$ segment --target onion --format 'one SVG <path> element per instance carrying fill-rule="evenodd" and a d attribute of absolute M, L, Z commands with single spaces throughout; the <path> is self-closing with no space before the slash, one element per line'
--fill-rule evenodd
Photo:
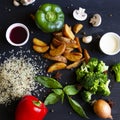
<path fill-rule="evenodd" d="M 104 100 L 100 99 L 96 101 L 93 103 L 93 109 L 97 116 L 101 118 L 108 119 L 106 118 L 113 119 L 112 115 L 111 114 L 111 109 L 110 105 Z"/>

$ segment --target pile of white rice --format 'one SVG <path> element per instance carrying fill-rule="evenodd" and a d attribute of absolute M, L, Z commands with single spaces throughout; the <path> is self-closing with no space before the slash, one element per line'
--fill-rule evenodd
<path fill-rule="evenodd" d="M 29 60 L 25 60 L 24 58 L 19 58 L 13 57 L 11 58 L 10 58 L 6 60 L 1 64 L 0 69 L 0 104 L 6 103 L 11 101 L 12 100 L 16 100 L 14 99 L 19 98 L 27 94 L 30 94 L 33 89 L 34 91 L 35 85 L 34 78 L 37 73 L 37 71 L 34 66 L 34 65 L 31 64 Z"/>
<path fill-rule="evenodd" d="M 46 72 L 47 62 L 48 62 L 47 59 L 43 59 L 40 55 L 36 54 L 34 54 L 34 51 L 29 50 L 25 48 L 20 47 L 18 52 L 13 49 L 11 50 L 6 52 L 0 53 L 0 91 L 0 104 L 4 104 L 7 105 L 13 101 L 24 96 L 24 95 L 31 94 L 37 97 L 41 97 L 41 93 L 45 93 L 45 87 L 37 82 L 35 82 L 34 77 L 37 75 L 42 75 L 49 76 L 51 75 Z"/>

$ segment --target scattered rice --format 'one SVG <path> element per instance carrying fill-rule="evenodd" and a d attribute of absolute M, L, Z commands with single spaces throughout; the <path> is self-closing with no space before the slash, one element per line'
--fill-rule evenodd
<path fill-rule="evenodd" d="M 0 69 L 0 104 L 4 104 L 9 103 L 12 101 L 17 99 L 27 94 L 31 94 L 31 91 L 33 91 L 33 94 L 37 96 L 40 96 L 41 92 L 44 91 L 44 87 L 36 83 L 34 80 L 35 75 L 37 75 L 37 74 L 49 76 L 46 72 L 45 69 L 46 65 L 47 65 L 45 60 L 42 59 L 41 56 L 35 55 L 33 55 L 29 57 L 28 55 L 31 55 L 31 51 L 29 50 L 20 50 L 20 51 L 15 53 L 15 52 L 16 51 L 12 50 L 10 51 L 9 52 L 9 58 L 6 56 L 8 56 L 8 52 L 6 55 L 5 51 L 3 54 L 0 54 L 0 59 L 2 59 L 4 55 L 4 59 L 2 64 L 1 62 Z M 39 85 L 39 90 L 38 88 Z"/>

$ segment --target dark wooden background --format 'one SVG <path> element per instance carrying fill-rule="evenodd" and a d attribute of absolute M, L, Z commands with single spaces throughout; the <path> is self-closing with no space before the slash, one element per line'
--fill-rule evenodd
<path fill-rule="evenodd" d="M 34 22 L 30 17 L 30 13 L 34 14 L 40 5 L 44 3 L 53 3 L 57 4 L 61 6 L 65 14 L 65 23 L 72 26 L 77 23 L 81 23 L 85 26 L 81 33 L 78 34 L 78 37 L 82 38 L 82 32 L 86 32 L 87 35 L 92 35 L 93 39 L 92 43 L 88 44 L 88 45 L 81 43 L 83 48 L 86 48 L 89 52 L 91 56 L 92 57 L 96 57 L 104 61 L 107 65 L 111 66 L 116 63 L 120 61 L 120 53 L 116 55 L 112 56 L 108 56 L 102 53 L 99 48 L 99 40 L 98 36 L 100 36 L 101 37 L 104 33 L 109 32 L 114 32 L 120 35 L 120 1 L 118 0 L 36 0 L 36 2 L 32 5 L 26 6 L 28 7 L 22 6 L 16 7 L 12 4 L 12 0 L 1 0 L 0 3 L 0 54 L 6 53 L 11 50 L 13 49 L 17 52 L 21 49 L 18 47 L 14 47 L 8 44 L 5 37 L 5 33 L 8 26 L 14 23 L 19 22 L 24 23 L 29 29 L 31 33 L 29 41 L 22 49 L 28 49 L 32 50 L 32 38 L 37 37 L 41 39 L 42 39 L 48 43 L 50 43 L 50 41 L 52 36 L 53 35 L 44 33 L 37 28 Z M 84 119 L 80 117 L 75 113 L 74 113 L 69 105 L 67 100 L 65 99 L 64 103 L 62 105 L 60 102 L 54 105 L 52 105 L 48 106 L 49 111 L 46 117 L 45 116 L 45 120 L 82 120 Z M 111 95 L 107 98 L 104 99 L 110 99 L 115 103 L 112 109 L 112 113 L 114 120 L 120 120 L 120 83 L 116 83 L 114 80 L 114 76 L 110 72 L 111 84 L 110 86 L 111 90 Z M 9 106 L 0 105 L 0 120 L 14 120 L 14 116 L 15 106 L 14 101 L 13 104 Z M 64 86 L 66 83 L 71 84 L 75 82 L 75 75 L 74 70 L 68 71 L 69 70 L 67 70 L 59 71 L 62 73 L 62 77 L 60 81 Z M 74 19 L 73 18 L 72 13 L 74 9 L 78 9 L 80 7 L 85 8 L 88 15 L 88 19 L 82 22 L 79 22 Z M 90 106 L 82 101 L 79 95 L 75 98 L 84 108 L 86 112 L 90 118 L 90 120 L 103 120 L 96 116 Z M 99 13 L 102 17 L 102 23 L 99 27 L 93 28 L 89 23 L 89 21 L 93 14 L 96 14 L 94 13 Z M 46 93 L 41 93 L 40 99 L 44 101 L 44 96 L 48 94 Z M 0 60 L 1 62 L 5 59 L 4 58 L 3 56 Z M 37 53 L 33 52 L 31 54 L 38 55 Z M 30 56 L 32 55 L 27 55 Z"/>

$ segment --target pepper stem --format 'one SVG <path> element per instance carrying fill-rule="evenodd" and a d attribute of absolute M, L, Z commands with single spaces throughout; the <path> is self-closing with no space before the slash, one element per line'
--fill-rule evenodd
<path fill-rule="evenodd" d="M 46 20 L 50 22 L 52 22 L 56 20 L 56 16 L 54 12 L 50 11 L 48 12 L 47 12 L 46 16 Z"/>
<path fill-rule="evenodd" d="M 41 103 L 41 101 L 32 101 L 35 106 L 40 107 Z"/>

